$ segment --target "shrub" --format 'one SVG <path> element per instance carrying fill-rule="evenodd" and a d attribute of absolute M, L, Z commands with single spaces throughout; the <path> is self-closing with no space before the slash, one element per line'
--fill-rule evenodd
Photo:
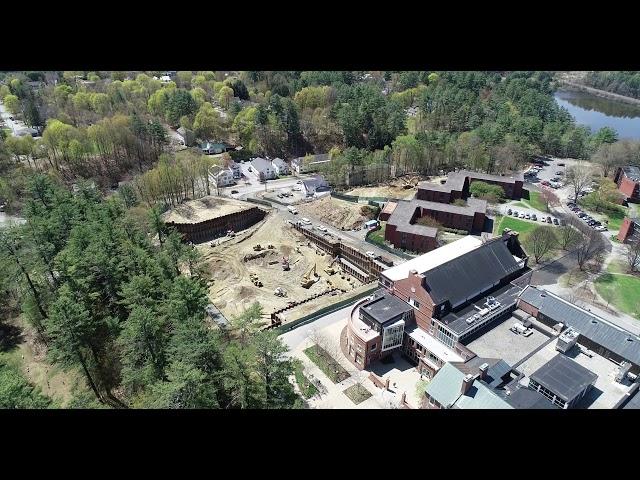
<path fill-rule="evenodd" d="M 492 185 L 485 182 L 479 181 L 475 181 L 470 184 L 469 190 L 473 196 L 479 198 L 484 199 L 491 203 L 496 203 L 504 199 L 504 192 L 501 186 L 496 185 Z"/>

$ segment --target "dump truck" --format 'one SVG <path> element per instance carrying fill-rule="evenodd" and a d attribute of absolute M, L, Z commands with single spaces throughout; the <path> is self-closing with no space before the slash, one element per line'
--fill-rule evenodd
<path fill-rule="evenodd" d="M 257 245 L 253 246 L 253 250 L 255 251 L 259 251 L 263 250 L 263 246 L 262 248 L 261 244 L 255 244 Z"/>

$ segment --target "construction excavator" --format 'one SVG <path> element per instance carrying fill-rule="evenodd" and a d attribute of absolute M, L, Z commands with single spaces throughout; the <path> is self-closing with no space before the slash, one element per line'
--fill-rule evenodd
<path fill-rule="evenodd" d="M 338 260 L 339 256 L 336 256 L 331 262 L 324 270 L 327 274 L 332 275 L 334 275 L 338 270 L 333 267 L 334 263 Z"/>
<path fill-rule="evenodd" d="M 261 245 L 262 244 L 255 244 L 257 245 L 253 246 L 253 250 L 256 251 L 260 251 L 264 249 Z"/>
<path fill-rule="evenodd" d="M 288 257 L 283 256 L 282 261 L 282 267 L 283 271 L 288 271 L 290 270 L 289 259 Z"/>
<path fill-rule="evenodd" d="M 281 297 L 285 297 L 287 296 L 287 292 L 283 289 L 281 287 L 277 287 L 274 292 L 274 295 Z"/>
<path fill-rule="evenodd" d="M 314 264 L 314 266 L 302 277 L 301 282 L 301 286 L 304 288 L 309 288 L 320 279 L 320 276 L 317 274 L 316 269 L 316 264 Z"/>

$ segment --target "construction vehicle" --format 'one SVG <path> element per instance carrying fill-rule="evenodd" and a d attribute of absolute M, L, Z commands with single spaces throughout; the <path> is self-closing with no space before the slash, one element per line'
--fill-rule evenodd
<path fill-rule="evenodd" d="M 264 249 L 261 245 L 262 244 L 255 244 L 257 245 L 253 246 L 253 250 L 256 251 L 260 251 Z"/>
<path fill-rule="evenodd" d="M 316 264 L 314 264 L 314 266 L 302 277 L 301 282 L 301 286 L 304 288 L 309 288 L 315 283 L 319 280 L 320 276 L 317 274 L 316 269 Z"/>
<path fill-rule="evenodd" d="M 332 275 L 333 275 L 339 271 L 333 267 L 334 263 L 338 260 L 339 256 L 336 256 L 324 270 L 327 274 Z"/>
<path fill-rule="evenodd" d="M 277 287 L 274 292 L 275 295 L 281 297 L 285 297 L 287 296 L 287 292 L 280 287 Z"/>
<path fill-rule="evenodd" d="M 261 281 L 259 280 L 258 276 L 254 274 L 250 274 L 250 279 L 253 284 L 258 287 L 262 287 L 263 285 Z"/>
<path fill-rule="evenodd" d="M 268 244 L 267 248 L 269 249 L 273 249 L 275 248 L 272 244 Z"/>
<path fill-rule="evenodd" d="M 284 257 L 283 255 L 282 262 L 282 267 L 283 271 L 286 271 L 290 270 L 289 260 L 288 257 Z"/>

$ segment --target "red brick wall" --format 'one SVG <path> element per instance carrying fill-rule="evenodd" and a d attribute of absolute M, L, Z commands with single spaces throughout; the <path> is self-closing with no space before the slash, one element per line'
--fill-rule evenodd
<path fill-rule="evenodd" d="M 449 204 L 452 200 L 450 192 L 445 192 L 427 189 L 423 188 L 419 188 L 416 195 L 416 199 L 422 200 Z"/>
<path fill-rule="evenodd" d="M 406 234 L 406 240 L 404 244 L 402 242 L 402 237 L 403 233 L 396 230 L 396 226 L 387 224 L 385 232 L 385 239 L 394 245 L 395 248 L 402 248 L 421 253 L 425 253 L 437 248 L 437 243 L 435 238 L 431 237 L 407 233 Z"/>
<path fill-rule="evenodd" d="M 629 218 L 625 218 L 622 224 L 617 237 L 620 242 L 624 243 L 630 235 L 632 235 L 634 230 L 633 223 Z"/>
<path fill-rule="evenodd" d="M 518 308 L 531 315 L 537 318 L 538 312 L 539 314 L 538 309 L 531 305 L 525 302 L 521 299 L 519 299 L 517 303 L 517 308 Z"/>
<path fill-rule="evenodd" d="M 409 298 L 413 298 L 420 304 L 420 308 L 414 310 L 416 324 L 423 330 L 428 331 L 431 324 L 431 319 L 434 307 L 432 299 L 422 285 L 422 276 L 412 274 L 406 279 L 395 281 L 393 287 L 393 294 L 400 299 L 408 303 Z"/>
<path fill-rule="evenodd" d="M 473 223 L 473 229 L 477 231 L 482 231 L 484 227 L 486 216 L 484 212 L 476 212 L 474 216 Z"/>
<path fill-rule="evenodd" d="M 627 197 L 634 198 L 638 197 L 637 187 L 637 183 L 623 175 L 622 175 L 619 182 L 619 191 Z"/>

